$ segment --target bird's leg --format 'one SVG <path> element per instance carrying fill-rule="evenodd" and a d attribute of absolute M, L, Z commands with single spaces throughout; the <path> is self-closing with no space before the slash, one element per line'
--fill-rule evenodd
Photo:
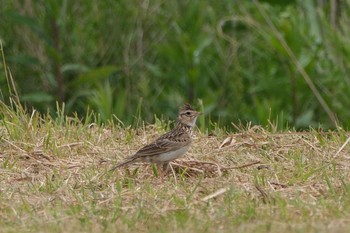
<path fill-rule="evenodd" d="M 166 162 L 162 164 L 162 169 L 165 174 L 167 174 L 167 172 L 168 172 L 170 167 L 169 162 Z"/>
<path fill-rule="evenodd" d="M 169 169 L 169 164 L 168 162 L 166 163 L 157 163 L 156 166 L 158 176 L 161 177 L 162 181 L 163 179 L 166 175 Z"/>

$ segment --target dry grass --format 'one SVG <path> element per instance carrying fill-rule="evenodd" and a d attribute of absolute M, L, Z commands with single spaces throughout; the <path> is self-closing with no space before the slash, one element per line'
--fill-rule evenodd
<path fill-rule="evenodd" d="M 165 176 L 157 176 L 152 166 L 140 163 L 111 172 L 107 172 L 114 164 L 152 140 L 165 131 L 163 124 L 142 126 L 136 129 L 123 127 L 112 123 L 105 126 L 89 125 L 74 118 L 59 117 L 55 121 L 49 117 L 42 118 L 36 113 L 29 115 L 16 113 L 2 106 L 4 112 L 0 126 L 1 149 L 0 154 L 0 225 L 3 232 L 124 232 L 128 231 L 141 232 L 233 232 L 345 232 L 349 230 L 350 191 L 349 178 L 349 147 L 347 139 L 349 135 L 345 131 L 325 132 L 300 132 L 271 133 L 259 126 L 249 127 L 234 134 L 216 133 L 214 137 L 197 132 L 193 145 L 186 157 L 173 163 L 173 171 Z"/>

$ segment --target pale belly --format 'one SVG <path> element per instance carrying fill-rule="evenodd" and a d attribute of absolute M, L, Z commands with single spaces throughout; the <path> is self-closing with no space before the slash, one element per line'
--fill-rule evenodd
<path fill-rule="evenodd" d="M 189 147 L 189 144 L 188 146 L 178 149 L 178 150 L 165 153 L 158 156 L 156 157 L 158 158 L 154 158 L 154 162 L 166 162 L 174 160 L 182 156 L 188 151 Z"/>

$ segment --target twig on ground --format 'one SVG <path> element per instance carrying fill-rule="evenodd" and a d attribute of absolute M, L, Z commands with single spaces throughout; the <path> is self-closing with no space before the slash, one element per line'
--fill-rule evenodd
<path fill-rule="evenodd" d="M 230 189 L 228 188 L 222 188 L 213 193 L 209 195 L 208 195 L 201 199 L 203 201 L 207 201 L 220 195 L 228 191 Z"/>
<path fill-rule="evenodd" d="M 339 155 L 339 154 L 345 147 L 349 142 L 350 141 L 350 137 L 348 137 L 348 138 L 344 143 L 338 150 L 334 156 L 332 157 L 335 157 Z"/>

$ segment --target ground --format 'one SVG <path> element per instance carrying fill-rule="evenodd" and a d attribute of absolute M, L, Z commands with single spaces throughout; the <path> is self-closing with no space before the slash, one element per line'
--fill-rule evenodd
<path fill-rule="evenodd" d="M 172 164 L 172 170 L 166 175 L 160 173 L 155 166 L 139 163 L 108 173 L 111 167 L 167 130 L 168 126 L 164 123 L 150 124 L 129 127 L 113 123 L 102 125 L 84 123 L 74 118 L 63 117 L 55 119 L 37 114 L 18 114 L 6 108 L 0 127 L 0 220 L 1 232 L 189 232 L 350 232 L 349 213 L 350 208 L 349 157 L 348 133 L 340 129 L 327 132 L 312 130 L 305 132 L 277 132 L 258 126 L 241 127 L 232 133 L 217 129 L 210 133 L 201 133 L 197 128 L 191 149 L 186 155 Z"/>

